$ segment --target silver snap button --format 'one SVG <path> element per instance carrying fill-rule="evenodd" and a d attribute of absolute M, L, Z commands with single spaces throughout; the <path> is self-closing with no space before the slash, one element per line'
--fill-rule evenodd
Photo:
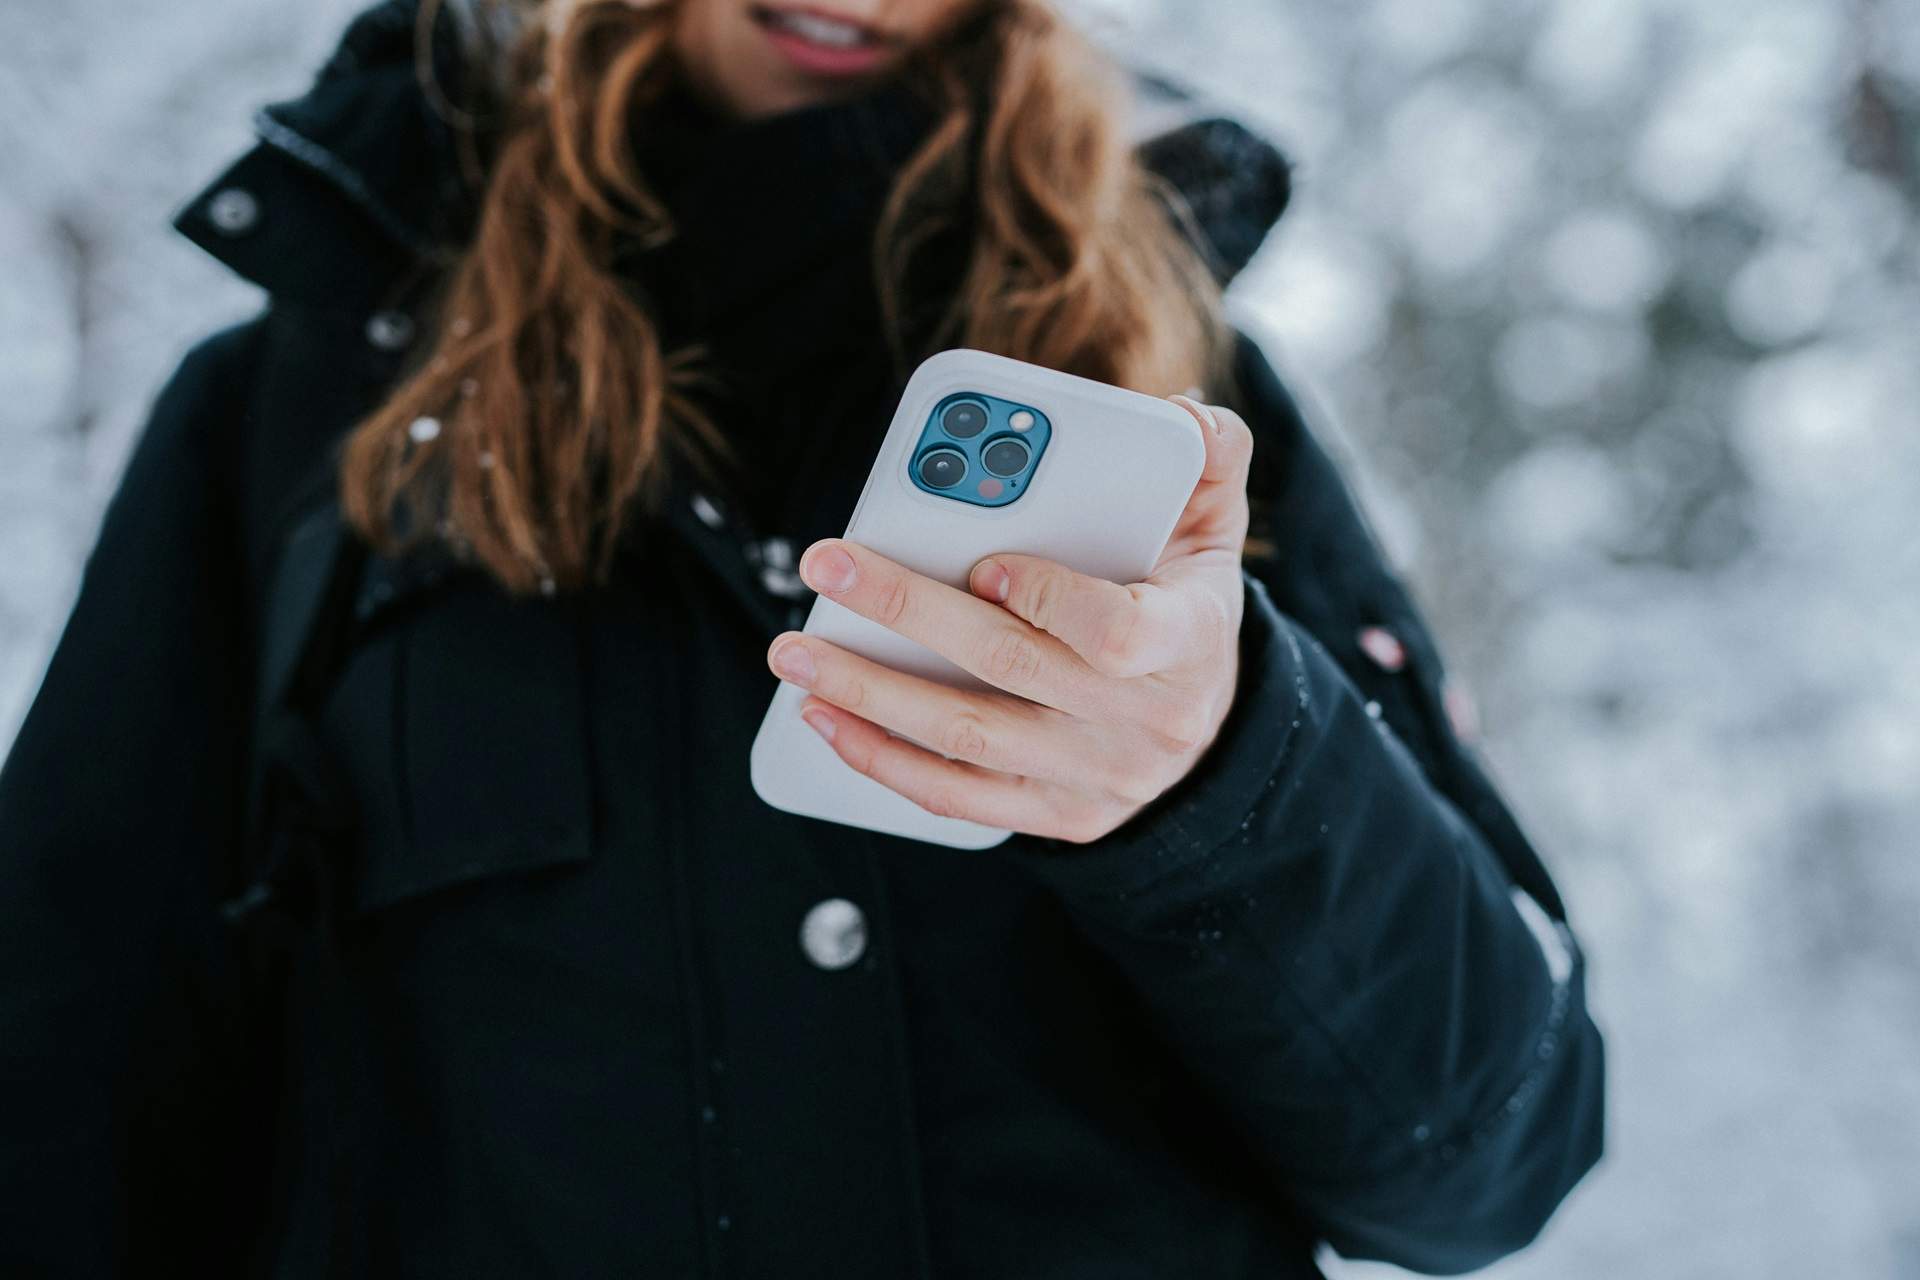
<path fill-rule="evenodd" d="M 846 899 L 834 898 L 822 901 L 809 910 L 802 923 L 800 934 L 801 947 L 811 962 L 821 969 L 832 971 L 846 968 L 860 959 L 867 946 L 867 926 L 864 914 L 856 905 Z"/>
<path fill-rule="evenodd" d="M 793 549 L 790 540 L 782 537 L 770 537 L 762 541 L 760 548 L 762 562 L 773 568 L 783 570 L 793 569 L 794 563 Z"/>
<path fill-rule="evenodd" d="M 225 188 L 214 194 L 207 204 L 207 217 L 217 231 L 229 236 L 239 236 L 251 231 L 258 224 L 260 213 L 258 200 L 248 191 L 238 188 Z"/>
<path fill-rule="evenodd" d="M 760 576 L 763 587 L 771 594 L 787 599 L 797 599 L 809 594 L 810 590 L 799 576 L 791 570 L 768 566 L 761 569 Z"/>
<path fill-rule="evenodd" d="M 370 344 L 383 351 L 398 351 L 405 348 L 412 340 L 415 330 L 413 319 L 404 312 L 393 310 L 382 310 L 371 315 L 366 324 L 365 335 Z"/>

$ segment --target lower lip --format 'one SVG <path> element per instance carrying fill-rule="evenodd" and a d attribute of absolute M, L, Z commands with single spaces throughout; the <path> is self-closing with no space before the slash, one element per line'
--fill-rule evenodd
<path fill-rule="evenodd" d="M 857 76 L 874 71 L 886 61 L 887 51 L 883 44 L 871 43 L 845 48 L 825 45 L 805 38 L 781 27 L 763 24 L 763 30 L 770 42 L 798 69 L 808 74 L 828 77 Z"/>

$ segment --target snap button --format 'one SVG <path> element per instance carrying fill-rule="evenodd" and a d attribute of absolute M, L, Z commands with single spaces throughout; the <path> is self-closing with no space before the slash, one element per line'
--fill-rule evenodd
<path fill-rule="evenodd" d="M 763 564 L 775 569 L 784 570 L 793 568 L 794 560 L 792 545 L 788 539 L 781 537 L 770 537 L 760 542 L 760 556 Z"/>
<path fill-rule="evenodd" d="M 797 599 L 809 594 L 811 590 L 798 575 L 789 569 L 776 568 L 770 565 L 761 569 L 760 576 L 763 587 L 771 594 L 787 599 Z"/>
<path fill-rule="evenodd" d="M 381 310 L 370 316 L 365 326 L 365 335 L 369 343 L 380 350 L 391 352 L 404 349 L 412 340 L 416 329 L 412 318 L 404 312 L 396 310 Z"/>
<path fill-rule="evenodd" d="M 860 959 L 866 949 L 867 927 L 864 913 L 852 902 L 840 897 L 822 901 L 809 910 L 801 924 L 800 945 L 810 961 L 821 969 L 832 971 L 846 968 Z"/>
<path fill-rule="evenodd" d="M 712 501 L 705 494 L 696 493 L 691 497 L 690 506 L 695 515 L 707 528 L 717 530 L 725 524 L 724 518 Z"/>
<path fill-rule="evenodd" d="M 1404 668 L 1406 661 L 1406 651 L 1402 642 L 1391 632 L 1380 626 L 1371 626 L 1360 629 L 1357 639 L 1360 648 L 1377 666 L 1390 673 L 1397 673 Z"/>
<path fill-rule="evenodd" d="M 224 188 L 210 198 L 206 209 L 207 217 L 216 230 L 227 236 L 240 236 L 252 230 L 258 224 L 260 212 L 258 200 L 248 191 L 238 188 Z"/>

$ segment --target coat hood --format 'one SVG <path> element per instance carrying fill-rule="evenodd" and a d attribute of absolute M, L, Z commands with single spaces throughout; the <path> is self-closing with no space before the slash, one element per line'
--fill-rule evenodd
<path fill-rule="evenodd" d="M 434 26 L 431 60 L 420 58 L 418 0 L 385 0 L 356 17 L 306 93 L 262 108 L 253 117 L 257 143 L 183 207 L 175 227 L 246 279 L 279 297 L 322 305 L 392 306 L 453 262 L 465 237 L 474 193 L 460 163 L 459 141 L 441 106 L 423 87 L 423 63 L 443 86 L 457 82 L 463 43 L 454 6 L 445 6 Z M 1290 195 L 1290 167 L 1278 150 L 1236 121 L 1211 112 L 1177 84 L 1142 77 L 1134 129 L 1143 163 L 1167 182 L 1187 205 L 1198 246 L 1223 284 L 1246 265 L 1284 211 Z"/>

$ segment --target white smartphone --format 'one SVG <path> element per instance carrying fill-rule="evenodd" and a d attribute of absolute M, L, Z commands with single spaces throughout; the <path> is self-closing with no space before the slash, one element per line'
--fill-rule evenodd
<path fill-rule="evenodd" d="M 1189 413 L 1171 402 L 984 352 L 952 349 L 923 361 L 908 383 L 844 536 L 916 571 L 964 591 L 972 565 L 993 552 L 1024 553 L 1056 560 L 1080 572 L 1127 584 L 1149 576 L 1202 473 L 1205 449 L 1200 426 Z M 783 682 L 776 691 L 750 752 L 751 781 L 760 798 L 783 811 L 954 847 L 980 850 L 1004 841 L 1009 831 L 932 814 L 844 763 L 798 714 L 806 692 Z M 816 599 L 803 630 L 889 667 L 961 688 L 986 688 L 961 667 L 822 596 Z"/>

